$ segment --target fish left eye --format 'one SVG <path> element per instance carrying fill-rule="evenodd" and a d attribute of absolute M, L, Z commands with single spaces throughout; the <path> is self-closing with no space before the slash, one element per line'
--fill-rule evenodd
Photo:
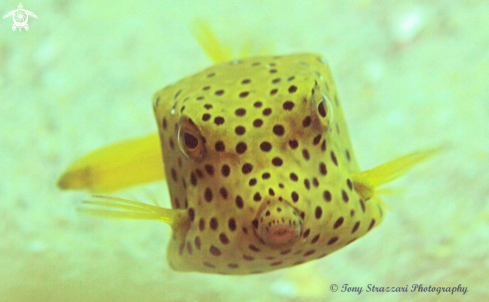
<path fill-rule="evenodd" d="M 315 110 L 317 114 L 317 118 L 319 119 L 320 123 L 324 129 L 324 130 L 328 131 L 331 130 L 331 126 L 333 119 L 333 107 L 330 99 L 327 94 L 322 91 L 322 89 L 318 89 L 319 94 L 318 96 L 314 98 L 316 100 L 315 105 L 316 106 Z"/>

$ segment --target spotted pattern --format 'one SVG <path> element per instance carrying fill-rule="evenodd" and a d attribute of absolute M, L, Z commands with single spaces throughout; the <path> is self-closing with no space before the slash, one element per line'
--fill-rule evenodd
<path fill-rule="evenodd" d="M 171 267 L 180 271 L 196 271 L 221 274 L 249 274 L 266 272 L 304 263 L 328 255 L 364 235 L 383 221 L 382 208 L 375 199 L 363 200 L 353 187 L 351 173 L 359 170 L 353 151 L 335 86 L 328 66 L 316 54 L 256 57 L 216 65 L 157 92 L 154 99 L 155 114 L 158 123 L 165 166 L 173 208 L 185 209 L 189 219 L 176 230 L 168 248 L 168 260 Z"/>

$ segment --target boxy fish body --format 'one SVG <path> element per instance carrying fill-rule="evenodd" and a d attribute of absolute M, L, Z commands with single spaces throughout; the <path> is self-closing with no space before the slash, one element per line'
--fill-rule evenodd
<path fill-rule="evenodd" d="M 322 257 L 344 246 L 365 234 L 382 221 L 384 211 L 375 200 L 367 202 L 354 190 L 350 172 L 358 171 L 337 93 L 329 68 L 318 55 L 302 55 L 252 57 L 244 60 L 221 63 L 155 93 L 154 104 L 173 209 L 187 209 L 189 222 L 188 230 L 171 241 L 168 254 L 170 266 L 178 270 L 242 274 L 264 272 L 286 267 Z"/>

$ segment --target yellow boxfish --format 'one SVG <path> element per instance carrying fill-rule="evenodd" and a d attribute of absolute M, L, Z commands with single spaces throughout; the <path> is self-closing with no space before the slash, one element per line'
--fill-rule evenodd
<path fill-rule="evenodd" d="M 326 256 L 358 239 L 380 225 L 385 215 L 385 206 L 375 193 L 377 187 L 396 178 L 412 166 L 434 154 L 436 150 L 417 152 L 361 173 L 355 158 L 337 91 L 328 64 L 317 54 L 295 54 L 279 56 L 260 56 L 222 62 L 158 91 L 152 102 L 160 135 L 117 144 L 95 152 L 75 162 L 61 178 L 58 184 L 62 189 L 88 189 L 93 192 L 106 192 L 166 177 L 169 188 L 172 210 L 114 197 L 105 197 L 84 203 L 83 211 L 105 217 L 159 220 L 169 224 L 173 231 L 167 254 L 169 266 L 175 270 L 237 275 L 261 273 L 289 267 Z M 227 57 L 209 34 L 208 39 L 203 45 L 217 62 Z"/>

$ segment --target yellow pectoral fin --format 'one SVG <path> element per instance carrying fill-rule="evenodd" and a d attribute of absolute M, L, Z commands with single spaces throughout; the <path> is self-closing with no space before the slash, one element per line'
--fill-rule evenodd
<path fill-rule="evenodd" d="M 352 173 L 353 186 L 358 193 L 366 200 L 370 199 L 374 194 L 376 189 L 380 186 L 398 178 L 416 165 L 426 160 L 435 155 L 444 149 L 444 147 L 416 152 L 396 159 L 366 171 L 359 173 Z"/>
<path fill-rule="evenodd" d="M 115 197 L 105 196 L 93 196 L 94 200 L 84 201 L 79 209 L 80 212 L 95 216 L 104 218 L 123 219 L 149 220 L 160 221 L 171 226 L 175 235 L 181 240 L 187 232 L 190 226 L 190 223 L 188 211 L 184 209 L 168 209 L 160 207 L 154 200 L 155 205 L 151 205 L 140 202 Z"/>
<path fill-rule="evenodd" d="M 163 179 L 165 178 L 162 160 L 160 143 L 158 135 L 154 134 L 149 136 L 113 144 L 107 146 L 90 153 L 75 161 L 64 173 L 60 178 L 58 182 L 58 187 L 64 190 L 87 190 L 92 193 L 107 192 L 115 191 L 135 185 Z"/>

